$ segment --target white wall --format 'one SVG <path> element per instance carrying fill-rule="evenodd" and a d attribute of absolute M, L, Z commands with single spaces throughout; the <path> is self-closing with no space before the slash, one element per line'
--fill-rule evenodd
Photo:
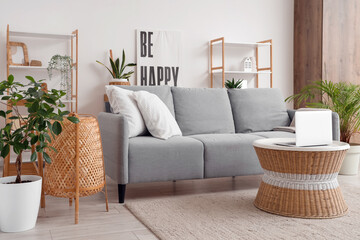
<path fill-rule="evenodd" d="M 50 0 L 0 0 L 0 79 L 6 79 L 6 24 L 10 24 L 11 30 L 56 33 L 69 33 L 75 29 L 79 29 L 79 109 L 81 113 L 89 113 L 96 114 L 104 109 L 103 104 L 104 85 L 110 80 L 108 72 L 94 61 L 106 61 L 110 47 L 114 52 L 116 56 L 120 55 L 122 48 L 126 50 L 128 61 L 135 61 L 135 30 L 140 28 L 144 29 L 165 30 L 178 30 L 182 32 L 183 45 L 182 66 L 182 80 L 177 85 L 185 87 L 209 87 L 208 40 L 223 36 L 229 41 L 256 41 L 268 39 L 273 39 L 274 87 L 281 88 L 285 97 L 293 93 L 293 1 L 287 0 L 164 0 L 97 0 L 64 0 L 60 1 Z M 32 76 L 37 76 L 37 72 L 30 72 Z M 31 58 L 31 49 L 28 50 Z"/>

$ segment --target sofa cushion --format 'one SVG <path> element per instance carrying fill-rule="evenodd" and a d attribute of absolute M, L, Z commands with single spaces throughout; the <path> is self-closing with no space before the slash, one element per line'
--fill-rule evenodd
<path fill-rule="evenodd" d="M 167 139 L 173 136 L 181 136 L 182 134 L 180 129 L 174 117 L 170 111 L 160 98 L 154 94 L 150 93 L 146 91 L 138 91 L 133 93 L 133 97 L 136 101 L 138 107 L 145 122 L 146 127 L 152 136 L 162 139 Z M 127 90 L 122 89 L 126 92 Z"/>
<path fill-rule="evenodd" d="M 147 130 L 144 122 L 143 117 L 133 96 L 134 91 L 131 91 L 113 86 L 112 84 L 105 86 L 106 93 L 109 99 L 109 103 L 111 103 L 112 112 L 116 114 L 120 114 L 126 117 L 128 122 L 129 128 L 129 137 L 132 137 L 145 134 Z"/>
<path fill-rule="evenodd" d="M 252 145 L 255 140 L 263 138 L 259 136 L 248 134 L 204 134 L 200 135 L 193 135 L 189 137 L 199 140 L 204 144 L 204 152 L 205 178 L 217 177 L 236 176 L 242 175 L 259 174 L 263 172 L 256 154 Z"/>
<path fill-rule="evenodd" d="M 186 88 L 172 87 L 172 92 L 174 100 L 175 116 L 181 130 L 184 136 L 188 135 L 208 133 L 235 133 L 234 124 L 229 99 L 225 89 L 193 88 Z"/>
<path fill-rule="evenodd" d="M 173 99 L 170 86 L 131 86 L 119 85 L 115 85 L 117 86 L 128 90 L 137 91 L 147 91 L 158 96 L 165 104 L 169 109 L 172 115 L 175 116 L 174 110 L 174 106 Z"/>
<path fill-rule="evenodd" d="M 279 89 L 269 88 L 252 88 L 247 89 L 234 89 L 228 90 L 230 100 L 235 124 L 236 133 L 244 133 L 260 131 L 268 131 L 278 126 L 288 126 L 290 122 L 283 96 L 282 95 Z"/>
<path fill-rule="evenodd" d="M 266 138 L 295 138 L 295 133 L 293 133 L 282 131 L 264 131 L 260 132 L 256 132 L 250 133 L 248 134 L 259 136 Z"/>
<path fill-rule="evenodd" d="M 164 181 L 186 179 L 203 178 L 204 164 L 203 154 L 204 148 L 201 142 L 193 138 L 176 136 L 166 140 L 162 140 L 149 136 L 141 136 L 129 139 L 129 156 L 128 160 L 129 172 L 129 183 L 160 181 Z"/>

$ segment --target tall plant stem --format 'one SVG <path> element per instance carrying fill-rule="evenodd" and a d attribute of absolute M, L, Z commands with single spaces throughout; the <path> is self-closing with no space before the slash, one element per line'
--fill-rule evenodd
<path fill-rule="evenodd" d="M 21 183 L 21 177 L 22 161 L 22 150 L 21 150 L 16 159 L 15 166 L 16 164 L 17 175 L 15 183 Z"/>

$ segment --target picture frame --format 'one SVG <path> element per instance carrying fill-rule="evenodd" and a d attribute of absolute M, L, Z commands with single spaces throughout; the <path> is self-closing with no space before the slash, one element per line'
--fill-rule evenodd
<path fill-rule="evenodd" d="M 21 42 L 9 42 L 9 46 L 7 50 L 8 52 L 8 61 L 9 65 L 22 66 L 29 66 L 29 60 L 27 47 L 25 43 Z"/>

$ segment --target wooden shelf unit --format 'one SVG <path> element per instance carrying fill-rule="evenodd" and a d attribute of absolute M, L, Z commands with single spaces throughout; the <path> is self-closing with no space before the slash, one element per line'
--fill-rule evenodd
<path fill-rule="evenodd" d="M 27 66 L 11 65 L 9 61 L 10 47 L 10 37 L 17 37 L 40 38 L 63 39 L 71 41 L 71 58 L 74 62 L 73 64 L 74 68 L 71 72 L 71 80 L 72 86 L 71 93 L 71 100 L 63 100 L 64 103 L 70 104 L 70 111 L 78 113 L 78 30 L 73 31 L 71 34 L 56 34 L 38 33 L 28 32 L 10 31 L 9 25 L 7 25 L 6 43 L 7 55 L 7 76 L 10 76 L 10 71 L 14 71 L 19 70 L 21 71 L 26 70 L 26 71 L 30 70 L 43 71 L 48 68 L 45 66 L 37 67 L 39 66 Z M 43 175 L 43 164 L 42 155 L 38 153 L 38 163 L 27 162 L 23 162 L 23 174 L 30 174 Z M 16 175 L 16 171 L 15 164 L 10 163 L 10 152 L 7 157 L 4 158 L 3 176 L 7 176 Z M 25 102 L 23 101 L 18 102 L 18 106 L 24 106 Z M 42 196 L 42 207 L 44 203 L 43 195 Z M 6 122 L 12 121 L 10 119 L 6 119 Z M 11 108 L 8 104 L 7 111 Z M 34 145 L 32 151 L 34 151 Z M 74 74 L 74 70 L 75 72 L 75 77 Z"/>
<path fill-rule="evenodd" d="M 225 87 L 225 74 L 256 74 L 256 84 L 255 82 L 256 89 L 259 85 L 259 79 L 258 74 L 270 74 L 270 87 L 273 88 L 273 73 L 272 50 L 272 39 L 267 40 L 254 43 L 248 42 L 225 42 L 224 36 L 220 38 L 214 39 L 209 42 L 210 48 L 210 84 L 212 89 L 214 85 L 213 83 L 215 75 L 222 75 L 222 87 Z M 256 61 L 256 71 L 249 72 L 241 71 L 232 71 L 226 70 L 225 65 L 225 47 L 238 47 L 255 48 L 256 53 L 255 57 Z M 263 68 L 259 68 L 259 47 L 269 47 L 270 66 Z M 220 66 L 214 66 L 213 63 L 214 61 L 213 48 L 217 46 L 221 47 L 222 63 Z"/>
<path fill-rule="evenodd" d="M 71 101 L 67 100 L 62 102 L 66 103 L 70 103 L 70 112 L 78 112 L 78 29 L 70 33 L 72 34 L 60 34 L 40 33 L 30 32 L 10 31 L 9 25 L 7 25 L 7 36 L 6 40 L 7 58 L 7 76 L 11 75 L 10 74 L 10 70 L 47 70 L 47 66 L 40 66 L 42 67 L 34 66 L 25 66 L 11 65 L 9 62 L 10 46 L 9 41 L 10 43 L 10 37 L 33 38 L 44 39 L 53 39 L 66 40 L 70 41 L 71 45 L 70 55 L 73 62 L 73 69 L 71 72 L 71 81 L 72 85 L 71 92 Z"/>

